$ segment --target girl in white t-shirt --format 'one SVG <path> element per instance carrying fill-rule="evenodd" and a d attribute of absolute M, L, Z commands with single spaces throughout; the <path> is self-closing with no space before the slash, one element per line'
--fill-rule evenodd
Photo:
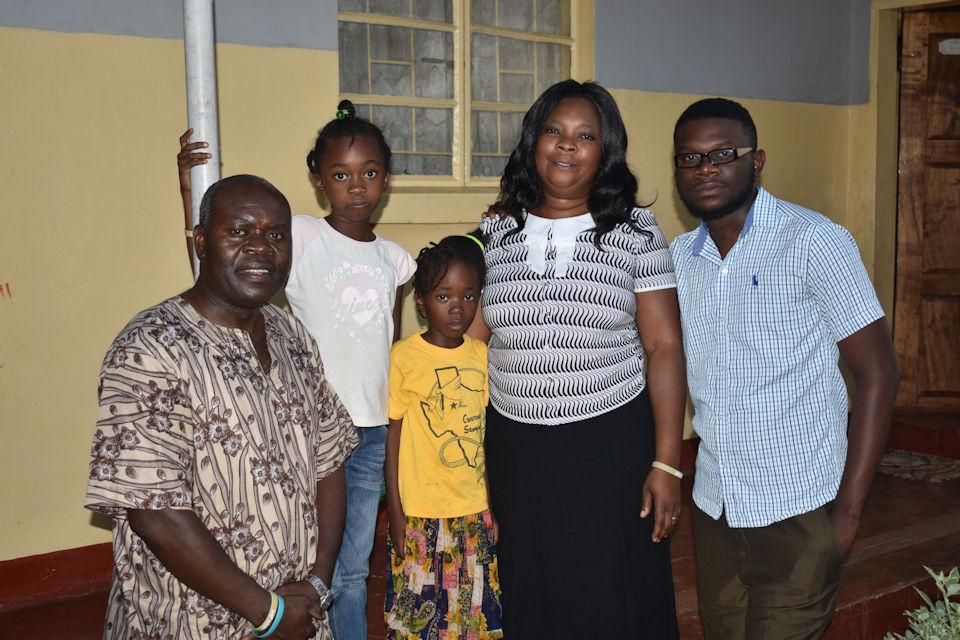
<path fill-rule="evenodd" d="M 343 536 L 330 586 L 335 598 L 330 615 L 335 640 L 366 640 L 366 584 L 382 481 L 388 416 L 390 345 L 399 337 L 402 288 L 417 268 L 409 253 L 398 244 L 375 235 L 370 220 L 388 186 L 391 151 L 378 127 L 357 115 L 353 104 L 346 99 L 339 104 L 336 117 L 324 126 L 306 160 L 317 189 L 330 202 L 330 213 L 323 218 L 297 214 L 292 221 L 293 259 L 285 292 L 293 313 L 302 321 L 318 344 L 327 378 L 356 425 L 360 443 L 345 463 L 346 509 Z M 181 188 L 186 212 L 190 211 L 189 171 L 192 166 L 205 163 L 211 155 L 200 151 L 207 143 L 189 142 L 190 130 L 180 138 L 181 151 L 178 155 Z M 325 581 L 329 579 L 329 568 L 320 567 L 321 559 L 314 571 Z M 328 521 L 333 514 L 323 513 L 318 516 Z"/>

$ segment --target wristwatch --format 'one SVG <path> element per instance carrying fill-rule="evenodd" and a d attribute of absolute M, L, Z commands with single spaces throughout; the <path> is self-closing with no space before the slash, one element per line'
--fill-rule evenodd
<path fill-rule="evenodd" d="M 334 599 L 333 595 L 321 579 L 317 576 L 311 573 L 306 578 L 315 589 L 320 597 L 319 604 L 321 611 L 325 612 L 332 606 Z"/>

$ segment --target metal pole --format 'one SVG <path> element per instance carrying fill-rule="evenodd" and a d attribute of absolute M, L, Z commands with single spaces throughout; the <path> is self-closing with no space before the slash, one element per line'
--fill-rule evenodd
<path fill-rule="evenodd" d="M 206 164 L 193 167 L 191 171 L 191 189 L 193 220 L 197 222 L 200 202 L 207 188 L 220 178 L 220 164 L 218 118 L 213 0 L 183 0 L 184 36 L 188 125 L 195 130 L 191 140 L 202 140 L 210 143 L 206 151 L 212 155 Z M 199 274 L 199 264 L 194 256 L 194 274 Z"/>

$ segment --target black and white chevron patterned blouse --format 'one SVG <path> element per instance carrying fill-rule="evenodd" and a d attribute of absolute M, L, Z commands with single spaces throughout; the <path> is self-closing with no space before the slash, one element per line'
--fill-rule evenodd
<path fill-rule="evenodd" d="M 485 256 L 488 272 L 482 299 L 483 319 L 493 333 L 489 342 L 489 376 L 491 401 L 500 413 L 519 422 L 554 426 L 599 416 L 632 400 L 645 389 L 644 352 L 635 322 L 636 293 L 677 286 L 668 246 L 651 212 L 637 208 L 631 214 L 644 234 L 622 224 L 603 236 L 600 251 L 594 243 L 593 220 L 590 214 L 555 220 L 528 214 L 523 231 L 508 235 L 517 226 L 512 217 L 486 219 L 482 228 L 489 237 Z"/>

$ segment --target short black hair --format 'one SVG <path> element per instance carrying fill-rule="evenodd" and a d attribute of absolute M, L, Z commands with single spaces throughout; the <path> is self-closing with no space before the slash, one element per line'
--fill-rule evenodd
<path fill-rule="evenodd" d="M 486 268 L 483 249 L 472 231 L 469 235 L 456 235 L 443 238 L 439 243 L 430 245 L 421 249 L 416 260 L 417 267 L 413 280 L 414 291 L 423 296 L 435 288 L 446 275 L 451 261 L 460 260 L 475 270 L 478 282 L 478 286 L 481 290 L 485 283 Z"/>
<path fill-rule="evenodd" d="M 199 226 L 205 230 L 209 231 L 213 207 L 213 201 L 218 191 L 226 187 L 242 185 L 247 186 L 262 186 L 271 192 L 290 209 L 286 198 L 272 183 L 261 177 L 249 174 L 237 174 L 220 180 L 211 185 L 203 195 L 199 209 Z"/>
<path fill-rule="evenodd" d="M 735 120 L 741 123 L 748 136 L 750 144 L 753 148 L 757 149 L 757 130 L 749 111 L 738 102 L 724 98 L 718 97 L 703 99 L 692 104 L 683 112 L 677 121 L 674 130 L 674 141 L 676 141 L 677 132 L 682 125 L 691 121 L 710 118 L 721 118 Z"/>
<path fill-rule="evenodd" d="M 338 105 L 336 117 L 327 123 L 319 132 L 314 148 L 306 157 L 307 165 L 312 174 L 320 175 L 321 171 L 320 164 L 329 140 L 347 137 L 351 138 L 351 145 L 357 136 L 370 137 L 376 142 L 382 154 L 384 167 L 388 174 L 390 170 L 391 150 L 378 126 L 367 120 L 356 116 L 356 108 L 350 100 L 342 100 Z"/>
<path fill-rule="evenodd" d="M 524 225 L 523 210 L 530 211 L 541 204 L 544 194 L 541 180 L 537 172 L 535 158 L 537 142 L 542 133 L 546 120 L 559 102 L 567 98 L 585 98 L 594 105 L 600 115 L 602 152 L 601 163 L 593 183 L 588 203 L 597 234 L 595 241 L 621 223 L 631 224 L 630 214 L 637 205 L 636 197 L 638 184 L 626 161 L 627 134 L 618 106 L 610 93 L 600 85 L 593 82 L 582 83 L 569 79 L 554 84 L 540 95 L 524 116 L 520 140 L 510 156 L 502 176 L 499 199 L 491 208 L 514 217 L 520 230 Z"/>

